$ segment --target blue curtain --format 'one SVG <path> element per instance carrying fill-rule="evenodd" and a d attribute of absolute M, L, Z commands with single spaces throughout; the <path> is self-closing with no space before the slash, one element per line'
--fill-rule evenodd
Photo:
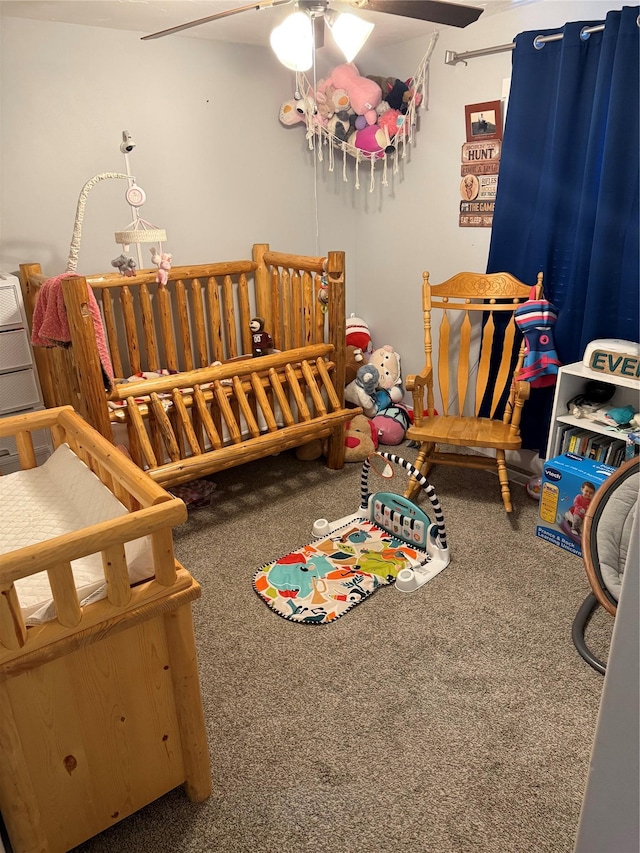
<path fill-rule="evenodd" d="M 586 344 L 597 337 L 640 340 L 639 269 L 639 198 L 640 172 L 639 104 L 640 6 L 609 12 L 604 21 L 569 22 L 562 29 L 521 33 L 515 38 L 511 87 L 504 135 L 487 272 L 508 271 L 522 280 L 533 283 L 539 270 L 544 272 L 545 294 L 560 312 L 554 332 L 557 352 L 562 363 L 581 361 Z M 533 389 L 522 420 L 523 447 L 545 451 L 553 389 Z M 535 37 L 559 34 L 563 38 L 536 45 Z M 582 29 L 604 24 L 603 31 L 583 34 Z"/>

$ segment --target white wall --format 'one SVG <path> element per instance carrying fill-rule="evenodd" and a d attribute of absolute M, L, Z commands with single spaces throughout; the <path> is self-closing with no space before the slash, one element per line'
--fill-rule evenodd
<path fill-rule="evenodd" d="M 253 242 L 268 242 L 277 250 L 314 254 L 316 249 L 313 207 L 313 174 L 308 157 L 300 157 L 301 134 L 287 132 L 277 119 L 280 102 L 288 97 L 292 75 L 278 63 L 269 48 L 223 44 L 179 37 L 141 43 L 138 33 L 18 19 L 4 19 L 2 29 L 1 223 L 0 269 L 13 272 L 20 262 L 39 261 L 50 275 L 65 269 L 78 196 L 86 180 L 101 172 L 123 171 L 125 164 L 119 149 L 122 129 L 129 130 L 138 145 L 129 158 L 131 170 L 148 195 L 141 216 L 168 231 L 167 250 L 173 253 L 175 262 L 192 263 L 248 257 Z M 112 232 L 125 228 L 133 218 L 124 198 L 126 181 L 108 180 L 96 185 L 88 196 L 78 270 L 85 273 L 110 270 L 110 260 L 120 253 Z M 144 265 L 149 266 L 149 248 L 145 246 Z M 343 247 L 323 246 L 322 252 Z"/>
<path fill-rule="evenodd" d="M 445 66 L 445 49 L 461 52 L 508 43 L 522 30 L 558 27 L 570 20 L 598 20 L 624 3 L 595 0 L 546 0 L 485 17 L 464 30 L 442 28 L 431 59 L 428 110 L 421 110 L 416 144 L 386 188 L 379 177 L 371 194 L 365 169 L 356 191 L 351 163 L 346 184 L 338 163 L 333 174 L 307 149 L 302 126 L 282 127 L 277 118 L 280 103 L 293 95 L 292 75 L 279 65 L 268 47 L 244 47 L 177 36 L 141 43 L 138 33 L 6 18 L 0 32 L 1 74 L 0 270 L 14 271 L 19 262 L 40 261 L 48 274 L 64 270 L 78 195 L 85 181 L 96 173 L 121 170 L 125 164 L 118 148 L 122 129 L 129 129 L 139 145 L 130 157 L 131 169 L 149 197 L 142 216 L 168 230 L 167 248 L 179 263 L 246 257 L 253 242 L 266 242 L 283 251 L 320 253 L 343 248 L 347 253 L 348 309 L 368 319 L 376 346 L 391 342 L 402 355 L 404 375 L 422 368 L 421 272 L 428 268 L 437 282 L 462 269 L 485 270 L 490 230 L 458 227 L 460 152 L 465 138 L 464 105 L 501 98 L 503 79 L 510 77 L 511 51 L 469 60 L 468 65 Z M 78 271 L 103 271 L 120 251 L 111 234 L 129 223 L 131 214 L 123 198 L 124 182 L 108 180 L 92 190 L 88 200 Z M 363 50 L 357 63 L 362 73 L 410 77 L 427 49 L 429 38 L 412 40 L 374 56 Z"/>

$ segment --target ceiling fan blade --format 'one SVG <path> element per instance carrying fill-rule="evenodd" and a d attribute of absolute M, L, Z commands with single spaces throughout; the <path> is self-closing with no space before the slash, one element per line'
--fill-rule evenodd
<path fill-rule="evenodd" d="M 365 10 L 390 14 L 432 22 L 440 24 L 463 28 L 476 21 L 484 10 L 482 8 L 464 5 L 443 0 L 354 0 L 352 5 Z"/>
<path fill-rule="evenodd" d="M 184 24 L 179 25 L 151 34 L 141 37 L 141 40 L 151 40 L 180 32 L 218 19 L 222 19 L 239 13 L 251 10 L 259 10 L 276 6 L 289 4 L 293 0 L 259 0 L 248 5 L 213 14 Z"/>

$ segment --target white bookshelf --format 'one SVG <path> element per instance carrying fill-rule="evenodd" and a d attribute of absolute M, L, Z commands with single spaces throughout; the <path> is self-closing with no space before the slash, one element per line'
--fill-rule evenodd
<path fill-rule="evenodd" d="M 640 411 L 640 380 L 596 372 L 586 367 L 582 362 L 561 366 L 557 378 L 546 456 L 547 460 L 559 454 L 558 441 L 560 427 L 564 424 L 581 428 L 593 433 L 624 439 L 625 434 L 606 425 L 597 423 L 587 418 L 580 418 L 570 414 L 566 406 L 571 400 L 583 392 L 588 380 L 596 380 L 617 386 L 613 397 L 606 405 L 611 408 L 632 405 L 636 411 Z"/>

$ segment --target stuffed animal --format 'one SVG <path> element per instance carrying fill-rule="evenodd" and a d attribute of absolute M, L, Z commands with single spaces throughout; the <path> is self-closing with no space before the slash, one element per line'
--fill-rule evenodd
<path fill-rule="evenodd" d="M 378 412 L 374 395 L 379 378 L 379 374 L 376 366 L 365 364 L 358 368 L 355 379 L 345 387 L 345 400 L 353 404 L 362 408 L 365 415 L 370 418 Z"/>
<path fill-rule="evenodd" d="M 156 281 L 162 285 L 166 285 L 168 281 L 168 272 L 171 268 L 172 254 L 160 252 L 153 246 L 151 249 L 151 259 L 152 263 L 158 266 L 158 272 L 156 276 Z"/>
<path fill-rule="evenodd" d="M 294 99 L 291 99 L 286 101 L 280 106 L 279 117 L 280 122 L 287 126 L 291 126 L 305 121 L 305 116 L 304 112 L 297 109 L 298 101 Z"/>
<path fill-rule="evenodd" d="M 373 426 L 372 421 L 363 415 L 356 415 L 352 420 L 347 422 L 345 433 L 345 462 L 363 462 L 372 453 L 378 448 L 377 431 Z"/>
<path fill-rule="evenodd" d="M 364 363 L 364 355 L 361 349 L 349 344 L 346 348 L 345 381 L 345 386 L 355 380 L 358 368 Z"/>
<path fill-rule="evenodd" d="M 259 317 L 254 317 L 250 322 L 250 327 L 252 343 L 252 351 L 253 357 L 258 357 L 269 353 L 273 346 L 273 341 L 269 333 L 264 330 L 264 326 L 265 322 L 263 318 Z"/>
<path fill-rule="evenodd" d="M 392 392 L 392 399 L 394 395 L 393 389 L 400 389 L 400 395 L 393 402 L 398 402 L 402 399 L 400 355 L 390 345 L 385 345 L 372 352 L 368 361 L 369 365 L 373 365 L 377 368 L 379 375 L 378 388 L 387 390 Z"/>
<path fill-rule="evenodd" d="M 352 345 L 360 349 L 365 355 L 370 354 L 373 350 L 371 336 L 368 324 L 362 319 L 353 314 L 346 320 L 346 346 Z"/>
<path fill-rule="evenodd" d="M 384 445 L 398 445 L 405 439 L 406 432 L 410 425 L 409 413 L 405 407 L 401 405 L 391 405 L 374 416 L 371 421 L 377 432 L 378 443 Z"/>
<path fill-rule="evenodd" d="M 379 85 L 374 81 L 361 76 L 356 66 L 352 63 L 345 63 L 334 68 L 330 75 L 319 88 L 326 92 L 328 85 L 345 90 L 349 98 L 351 107 L 356 114 L 364 117 L 367 124 L 375 124 L 377 119 L 376 108 L 382 99 L 382 91 Z"/>
<path fill-rule="evenodd" d="M 378 158 L 382 158 L 385 153 L 390 153 L 395 150 L 391 142 L 388 132 L 377 124 L 370 124 L 361 129 L 357 130 L 348 140 L 352 146 L 361 150 L 368 154 L 373 154 Z"/>
<path fill-rule="evenodd" d="M 111 261 L 111 265 L 117 268 L 122 276 L 136 276 L 136 269 L 137 265 L 135 260 L 132 258 L 128 258 L 125 254 L 120 254 L 119 256 Z"/>

